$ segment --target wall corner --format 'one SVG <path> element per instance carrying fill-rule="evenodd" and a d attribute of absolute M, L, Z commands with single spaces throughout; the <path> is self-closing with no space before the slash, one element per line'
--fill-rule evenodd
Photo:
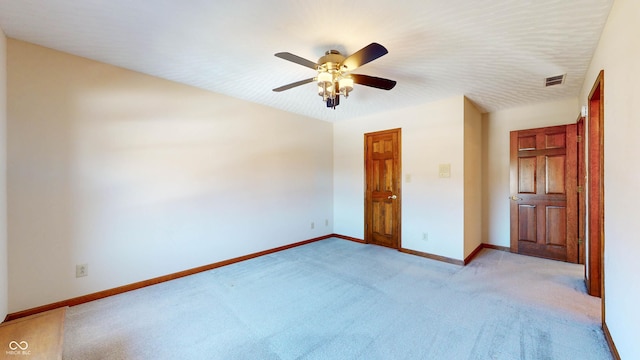
<path fill-rule="evenodd" d="M 4 319 L 8 311 L 8 264 L 7 203 L 7 193 L 6 172 L 7 164 L 6 158 L 7 140 L 6 140 L 7 118 L 7 39 L 2 29 L 0 27 L 0 315 Z"/>

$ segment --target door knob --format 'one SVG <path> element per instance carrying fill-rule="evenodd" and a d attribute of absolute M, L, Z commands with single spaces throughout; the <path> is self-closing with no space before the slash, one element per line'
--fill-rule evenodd
<path fill-rule="evenodd" d="M 393 200 L 397 199 L 397 196 L 395 195 L 392 195 L 388 196 L 388 199 L 392 199 Z"/>
<path fill-rule="evenodd" d="M 522 198 L 520 198 L 515 195 L 514 195 L 510 197 L 511 200 L 516 201 L 522 200 Z"/>

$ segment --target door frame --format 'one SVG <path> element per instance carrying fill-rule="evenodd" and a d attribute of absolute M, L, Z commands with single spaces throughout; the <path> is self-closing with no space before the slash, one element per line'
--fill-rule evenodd
<path fill-rule="evenodd" d="M 601 297 L 604 303 L 604 70 L 601 70 L 588 97 L 588 107 L 589 111 L 587 119 L 588 145 L 587 161 L 588 165 L 587 173 L 588 181 L 588 193 L 587 197 L 588 215 L 588 255 L 586 260 L 588 269 L 585 280 L 588 293 L 593 296 Z M 602 311 L 604 320 L 604 305 Z"/>
<path fill-rule="evenodd" d="M 585 144 L 586 140 L 585 131 L 585 116 L 580 115 L 576 121 L 578 137 L 577 138 L 577 163 L 578 167 L 577 171 L 578 181 L 577 180 L 578 190 L 578 228 L 579 264 L 585 264 L 585 258 L 586 254 L 585 249 L 587 244 L 586 237 L 586 222 L 587 218 L 586 207 L 586 149 Z M 585 266 L 585 280 L 587 275 Z"/>
<path fill-rule="evenodd" d="M 371 244 L 373 227 L 371 223 L 372 207 L 372 201 L 368 182 L 369 178 L 368 173 L 369 169 L 367 145 L 369 137 L 380 135 L 396 133 L 397 137 L 397 157 L 394 161 L 394 168 L 395 172 L 394 185 L 397 197 L 394 201 L 397 209 L 393 220 L 397 239 L 397 247 L 394 249 L 402 249 L 401 223 L 402 177 L 402 171 L 401 167 L 402 161 L 402 155 L 401 128 L 391 129 L 366 133 L 364 135 L 364 224 L 364 243 Z"/>

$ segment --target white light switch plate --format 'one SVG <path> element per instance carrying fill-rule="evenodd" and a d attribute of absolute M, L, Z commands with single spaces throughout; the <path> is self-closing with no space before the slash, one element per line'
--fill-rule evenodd
<path fill-rule="evenodd" d="M 450 176 L 450 164 L 440 164 L 439 167 L 439 177 L 442 178 L 449 178 Z"/>

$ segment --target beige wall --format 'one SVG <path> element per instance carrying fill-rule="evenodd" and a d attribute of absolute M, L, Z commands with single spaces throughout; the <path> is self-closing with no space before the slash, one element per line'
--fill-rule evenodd
<path fill-rule="evenodd" d="M 565 124 L 575 123 L 579 115 L 579 107 L 577 98 L 569 98 L 551 102 L 536 104 L 490 113 L 483 114 L 483 144 L 482 148 L 483 160 L 483 199 L 482 203 L 483 217 L 482 242 L 495 245 L 509 247 L 510 243 L 509 202 L 510 191 L 509 186 L 509 131 Z"/>
<path fill-rule="evenodd" d="M 640 248 L 637 225 L 638 215 L 637 205 L 640 201 L 640 193 L 636 190 L 640 182 L 640 152 L 637 145 L 640 134 L 640 113 L 637 108 L 640 103 L 640 37 L 636 36 L 640 31 L 640 3 L 635 0 L 616 0 L 612 9 L 586 77 L 580 96 L 581 105 L 587 103 L 588 95 L 600 70 L 604 69 L 604 210 L 605 227 L 604 242 L 605 311 L 606 322 L 622 359 L 636 358 L 640 352 L 638 337 L 640 333 L 640 286 L 637 278 L 640 273 L 640 263 L 638 259 Z"/>
<path fill-rule="evenodd" d="M 382 113 L 360 118 L 334 123 L 334 229 L 336 233 L 363 239 L 364 235 L 364 156 L 363 137 L 365 133 L 396 128 L 402 128 L 402 247 L 409 249 L 462 260 L 464 247 L 464 96 L 457 96 L 452 98 L 388 113 Z M 451 164 L 451 178 L 438 178 L 439 164 Z M 428 241 L 423 241 L 423 233 L 428 233 Z"/>
<path fill-rule="evenodd" d="M 31 44 L 8 39 L 8 142 L 9 302 L 9 312 L 30 308 L 332 233 L 332 203 L 332 123 L 307 118 L 54 51 Z M 75 278 L 75 264 L 88 263 L 89 277 Z"/>
<path fill-rule="evenodd" d="M 7 114 L 6 91 L 6 38 L 1 28 L 0 30 L 0 315 L 3 320 L 8 311 L 8 276 L 7 233 L 7 205 L 6 182 L 6 170 L 7 166 L 6 155 L 6 118 Z"/>
<path fill-rule="evenodd" d="M 482 240 L 481 234 L 482 228 L 482 184 L 481 180 L 482 176 L 482 115 L 477 109 L 466 97 L 464 100 L 464 252 L 463 257 L 465 258 L 473 252 L 481 244 Z"/>

